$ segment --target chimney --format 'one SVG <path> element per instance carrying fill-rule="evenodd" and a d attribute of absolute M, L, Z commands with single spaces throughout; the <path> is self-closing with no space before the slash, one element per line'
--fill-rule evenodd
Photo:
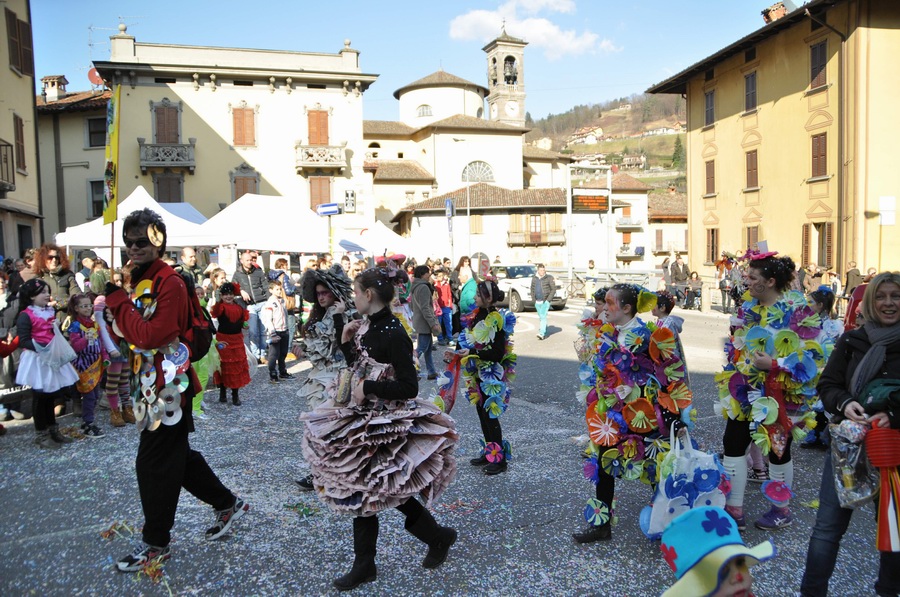
<path fill-rule="evenodd" d="M 54 102 L 66 97 L 66 86 L 68 82 L 64 75 L 55 75 L 51 76 L 46 76 L 41 79 L 42 85 L 42 96 L 45 96 L 45 102 Z"/>
<path fill-rule="evenodd" d="M 787 14 L 787 9 L 784 2 L 776 2 L 776 3 L 762 11 L 761 13 L 766 24 L 773 22 L 783 17 Z"/>

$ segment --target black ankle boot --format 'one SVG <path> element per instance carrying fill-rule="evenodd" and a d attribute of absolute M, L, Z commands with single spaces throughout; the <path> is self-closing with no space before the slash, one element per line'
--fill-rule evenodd
<path fill-rule="evenodd" d="M 346 574 L 333 580 L 333 585 L 340 591 L 345 591 L 353 589 L 362 584 L 375 581 L 377 577 L 377 572 L 375 561 L 379 524 L 376 516 L 369 517 L 356 517 L 353 522 L 354 542 L 354 561 L 352 569 Z"/>
<path fill-rule="evenodd" d="M 439 567 L 445 560 L 451 547 L 457 539 L 457 531 L 453 528 L 440 526 L 428 510 L 423 509 L 421 515 L 411 523 L 408 517 L 405 524 L 406 530 L 415 537 L 429 546 L 428 551 L 422 563 L 423 567 L 430 569 Z"/>
<path fill-rule="evenodd" d="M 599 541 L 605 541 L 611 539 L 611 526 L 609 522 L 600 526 L 592 526 L 586 529 L 585 531 L 573 534 L 573 539 L 578 543 L 584 544 Z"/>
<path fill-rule="evenodd" d="M 219 402 L 222 403 L 227 403 L 226 388 L 224 385 L 219 387 Z"/>
<path fill-rule="evenodd" d="M 235 388 L 236 389 L 232 389 L 232 404 L 235 406 L 241 406 L 242 404 L 241 400 L 239 398 L 239 390 Z"/>

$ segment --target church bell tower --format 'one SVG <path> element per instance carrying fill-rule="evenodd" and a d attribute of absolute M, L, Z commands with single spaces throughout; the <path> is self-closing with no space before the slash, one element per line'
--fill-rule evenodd
<path fill-rule="evenodd" d="M 489 117 L 491 121 L 497 121 L 520 127 L 525 127 L 524 47 L 528 44 L 523 40 L 507 35 L 504 25 L 500 35 L 485 46 L 482 50 L 487 53 L 488 85 L 489 93 L 487 97 Z"/>

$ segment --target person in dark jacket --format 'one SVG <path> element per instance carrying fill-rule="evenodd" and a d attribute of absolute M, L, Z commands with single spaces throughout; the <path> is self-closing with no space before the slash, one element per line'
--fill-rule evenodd
<path fill-rule="evenodd" d="M 266 356 L 267 346 L 264 329 L 261 323 L 260 314 L 269 296 L 267 278 L 263 269 L 253 263 L 253 252 L 248 250 L 243 252 L 240 257 L 240 263 L 232 278 L 232 282 L 237 282 L 240 287 L 240 303 L 247 309 L 250 315 L 247 342 L 252 353 L 258 358 L 260 363 L 266 363 Z"/>
<path fill-rule="evenodd" d="M 531 285 L 531 294 L 535 304 L 535 308 L 539 317 L 539 330 L 537 336 L 538 340 L 542 340 L 546 337 L 547 329 L 547 315 L 550 308 L 550 302 L 554 298 L 556 286 L 554 279 L 551 275 L 547 274 L 544 264 L 540 263 L 537 266 L 537 275 L 532 278 Z"/>
<path fill-rule="evenodd" d="M 848 331 L 838 339 L 817 385 L 817 390 L 826 410 L 833 415 L 832 423 L 837 423 L 846 418 L 862 424 L 900 429 L 900 412 L 867 412 L 861 403 L 861 390 L 873 379 L 900 379 L 900 274 L 885 272 L 876 276 L 866 288 L 862 303 L 862 314 L 866 322 L 862 328 Z M 825 454 L 816 520 L 809 542 L 806 567 L 801 583 L 801 596 L 808 597 L 827 595 L 830 578 L 834 570 L 841 539 L 848 527 L 854 509 L 840 507 L 835 485 L 831 451 L 827 450 Z M 882 596 L 900 595 L 900 553 L 881 551 L 878 578 L 874 586 L 876 594 Z"/>
<path fill-rule="evenodd" d="M 192 247 L 183 247 L 181 253 L 179 262 L 174 269 L 180 273 L 184 273 L 192 277 L 196 286 L 200 286 L 203 280 L 204 273 L 203 268 L 198 265 L 197 261 L 196 250 Z"/>
<path fill-rule="evenodd" d="M 844 295 L 848 296 L 852 295 L 853 291 L 857 287 L 863 282 L 863 277 L 855 261 L 850 261 L 848 264 L 848 269 L 846 275 L 846 282 L 844 286 Z"/>
<path fill-rule="evenodd" d="M 684 263 L 681 255 L 677 255 L 675 263 L 671 265 L 670 272 L 671 280 L 671 284 L 674 289 L 674 293 L 679 301 L 684 301 L 686 294 L 688 281 L 690 276 L 690 271 L 687 265 Z"/>
<path fill-rule="evenodd" d="M 433 380 L 437 378 L 432 356 L 433 350 L 433 336 L 440 333 L 440 327 L 434 309 L 433 299 L 434 289 L 429 282 L 431 271 L 428 265 L 422 265 L 415 268 L 410 293 L 410 305 L 413 313 L 412 324 L 417 336 L 417 345 L 416 354 L 420 359 L 424 354 L 424 358 L 428 379 Z"/>
<path fill-rule="evenodd" d="M 70 268 L 68 258 L 64 250 L 54 243 L 46 243 L 40 247 L 35 256 L 34 267 L 40 278 L 50 286 L 51 300 L 50 304 L 57 311 L 57 318 L 60 322 L 65 318 L 70 297 L 80 292 L 75 275 Z"/>

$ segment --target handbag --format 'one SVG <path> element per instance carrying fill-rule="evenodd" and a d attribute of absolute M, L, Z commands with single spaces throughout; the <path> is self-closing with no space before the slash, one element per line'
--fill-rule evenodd
<path fill-rule="evenodd" d="M 257 357 L 251 352 L 249 347 L 245 344 L 244 344 L 246 356 L 248 361 L 249 372 L 251 379 L 255 376 L 259 365 Z"/>
<path fill-rule="evenodd" d="M 35 343 L 38 355 L 42 363 L 46 366 L 54 370 L 59 369 L 65 365 L 72 362 L 77 359 L 77 354 L 66 339 L 62 334 L 57 323 L 54 320 L 53 327 L 54 335 L 50 342 L 44 347 L 41 348 L 39 344 Z"/>

